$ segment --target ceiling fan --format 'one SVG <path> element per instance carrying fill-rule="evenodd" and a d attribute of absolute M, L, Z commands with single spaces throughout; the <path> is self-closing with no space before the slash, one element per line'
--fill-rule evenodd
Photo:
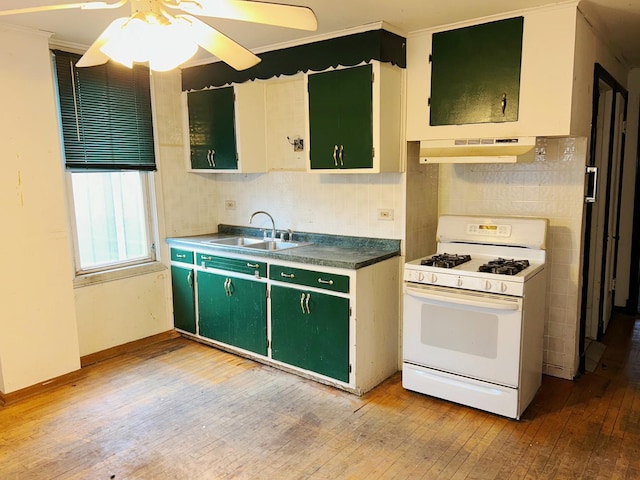
<path fill-rule="evenodd" d="M 94 1 L 33 7 L 0 11 L 0 16 L 67 9 L 82 9 L 91 10 L 120 8 L 130 1 L 132 15 L 114 20 L 93 43 L 77 63 L 78 68 L 105 64 L 110 58 L 129 67 L 138 62 L 148 62 L 151 69 L 159 71 L 170 70 L 191 58 L 200 46 L 237 70 L 247 69 L 259 63 L 260 58 L 236 42 L 195 16 L 223 18 L 312 31 L 317 29 L 317 20 L 312 10 L 306 7 L 246 0 L 120 0 L 112 3 L 105 1 Z"/>

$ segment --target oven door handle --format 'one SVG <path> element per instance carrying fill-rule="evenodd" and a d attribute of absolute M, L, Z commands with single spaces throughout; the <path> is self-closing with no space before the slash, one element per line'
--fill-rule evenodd
<path fill-rule="evenodd" d="M 405 292 L 412 296 L 424 299 L 445 303 L 452 305 L 463 305 L 497 310 L 514 311 L 519 310 L 520 307 L 519 302 L 506 301 L 497 299 L 488 299 L 484 300 L 480 299 L 472 298 L 463 294 L 457 295 L 448 295 L 436 292 L 428 292 L 405 286 Z"/>

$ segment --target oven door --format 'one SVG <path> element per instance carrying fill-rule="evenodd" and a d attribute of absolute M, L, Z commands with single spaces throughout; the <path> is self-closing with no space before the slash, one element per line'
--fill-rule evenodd
<path fill-rule="evenodd" d="M 514 388 L 518 387 L 521 343 L 522 298 L 466 291 L 453 288 L 427 286 L 405 282 L 404 293 L 403 338 L 403 356 L 405 362 Z"/>

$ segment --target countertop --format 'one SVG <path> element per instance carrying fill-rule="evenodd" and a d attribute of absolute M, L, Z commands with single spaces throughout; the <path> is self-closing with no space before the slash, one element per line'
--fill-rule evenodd
<path fill-rule="evenodd" d="M 220 224 L 218 228 L 218 232 L 204 235 L 166 238 L 167 243 L 173 247 L 191 249 L 203 252 L 238 254 L 269 259 L 290 261 L 313 265 L 325 266 L 355 270 L 400 255 L 400 240 L 322 234 L 302 232 L 293 232 L 293 242 L 301 242 L 310 244 L 283 250 L 273 251 L 256 250 L 234 246 L 225 246 L 215 245 L 207 242 L 215 239 L 236 236 L 244 236 L 262 238 L 264 230 L 255 228 Z"/>

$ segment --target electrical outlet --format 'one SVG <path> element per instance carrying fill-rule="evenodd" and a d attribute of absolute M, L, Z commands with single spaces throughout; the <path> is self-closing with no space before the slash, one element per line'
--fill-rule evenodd
<path fill-rule="evenodd" d="M 235 200 L 225 200 L 225 209 L 228 210 L 235 210 L 236 208 L 236 204 Z"/>
<path fill-rule="evenodd" d="M 378 209 L 378 220 L 393 220 L 394 217 L 394 213 L 393 209 Z"/>

